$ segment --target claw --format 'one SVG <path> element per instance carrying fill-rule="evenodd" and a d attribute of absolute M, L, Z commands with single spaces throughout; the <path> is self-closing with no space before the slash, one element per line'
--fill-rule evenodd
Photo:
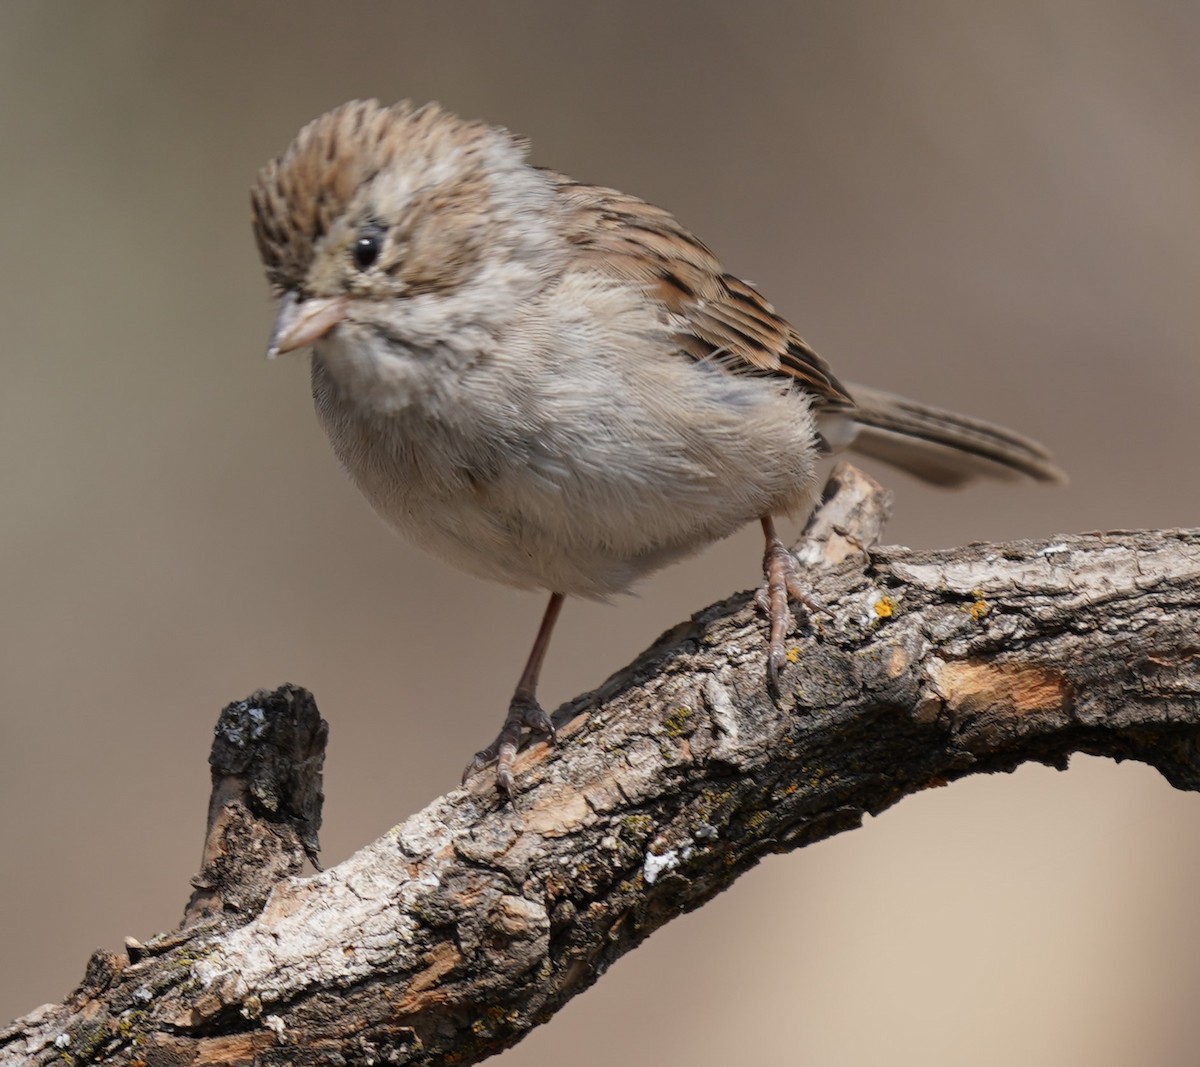
<path fill-rule="evenodd" d="M 767 659 L 767 668 L 766 685 L 768 693 L 773 703 L 777 706 L 781 704 L 782 698 L 779 686 L 779 671 L 782 663 L 778 661 L 773 653 L 769 651 Z"/>

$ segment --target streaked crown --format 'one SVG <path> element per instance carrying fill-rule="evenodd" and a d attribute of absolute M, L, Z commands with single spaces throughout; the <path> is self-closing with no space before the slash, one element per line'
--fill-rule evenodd
<path fill-rule="evenodd" d="M 483 123 L 463 120 L 433 103 L 417 108 L 405 100 L 387 108 L 375 100 L 349 102 L 315 119 L 303 128 L 283 154 L 262 168 L 251 194 L 255 237 L 269 280 L 281 290 L 298 286 L 309 270 L 317 244 L 378 173 L 400 163 L 408 174 L 433 173 L 439 160 L 443 161 L 491 134 L 501 133 Z"/>

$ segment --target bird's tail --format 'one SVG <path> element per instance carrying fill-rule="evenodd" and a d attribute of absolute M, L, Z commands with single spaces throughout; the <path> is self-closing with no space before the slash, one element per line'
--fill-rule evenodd
<path fill-rule="evenodd" d="M 856 407 L 838 416 L 853 423 L 848 428 L 842 423 L 843 446 L 856 452 L 883 461 L 937 486 L 958 487 L 981 477 L 1013 481 L 1024 478 L 1050 483 L 1064 483 L 1066 478 L 1043 445 L 1008 430 L 982 421 L 934 408 L 889 393 L 857 385 L 847 385 Z M 836 429 L 831 436 L 835 440 L 839 435 Z"/>

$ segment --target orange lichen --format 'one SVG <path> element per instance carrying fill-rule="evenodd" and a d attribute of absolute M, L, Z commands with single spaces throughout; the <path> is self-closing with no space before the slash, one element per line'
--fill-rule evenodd
<path fill-rule="evenodd" d="M 991 611 L 991 606 L 986 602 L 982 590 L 978 589 L 973 589 L 972 594 L 974 601 L 967 610 L 974 622 L 979 622 Z"/>

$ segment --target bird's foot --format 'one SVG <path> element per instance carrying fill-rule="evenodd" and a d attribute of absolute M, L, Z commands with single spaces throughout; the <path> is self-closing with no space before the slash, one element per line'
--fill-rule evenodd
<path fill-rule="evenodd" d="M 800 563 L 779 539 L 770 539 L 767 544 L 764 556 L 764 585 L 757 590 L 755 596 L 756 603 L 769 620 L 769 629 L 766 685 L 771 699 L 778 705 L 781 699 L 779 675 L 788 658 L 786 641 L 794 622 L 790 603 L 798 603 L 812 613 L 827 611 L 812 598 L 800 577 Z"/>
<path fill-rule="evenodd" d="M 509 800 L 514 799 L 514 781 L 512 767 L 523 730 L 544 735 L 548 743 L 553 744 L 556 738 L 556 732 L 550 717 L 531 694 L 517 693 L 512 699 L 500 733 L 490 745 L 476 753 L 463 772 L 462 779 L 464 785 L 470 776 L 492 763 L 496 762 L 496 780 L 499 787 Z"/>

